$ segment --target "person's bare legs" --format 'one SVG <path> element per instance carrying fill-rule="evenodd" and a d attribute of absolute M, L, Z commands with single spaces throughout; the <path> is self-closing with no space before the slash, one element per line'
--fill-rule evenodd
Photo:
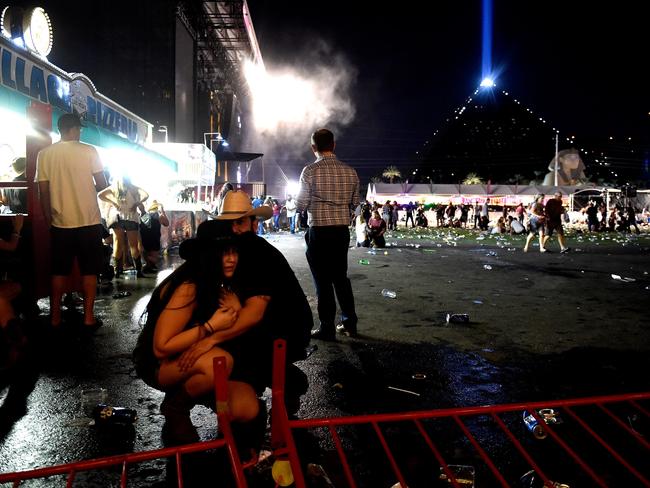
<path fill-rule="evenodd" d="M 84 310 L 84 325 L 94 325 L 95 321 L 94 316 L 94 304 L 96 296 L 97 280 L 97 275 L 82 275 L 82 290 L 84 302 L 83 304 Z"/>
<path fill-rule="evenodd" d="M 546 250 L 544 246 L 545 242 L 546 242 L 545 237 L 543 230 L 540 229 L 539 234 L 539 241 L 540 251 L 541 253 L 546 252 Z"/>
<path fill-rule="evenodd" d="M 528 252 L 529 247 L 530 243 L 533 239 L 535 237 L 534 233 L 529 233 L 527 237 L 525 245 L 523 249 L 524 252 Z"/>
<path fill-rule="evenodd" d="M 51 281 L 50 311 L 50 322 L 52 326 L 57 327 L 61 325 L 61 306 L 62 296 L 68 283 L 68 276 L 57 275 L 53 275 Z"/>

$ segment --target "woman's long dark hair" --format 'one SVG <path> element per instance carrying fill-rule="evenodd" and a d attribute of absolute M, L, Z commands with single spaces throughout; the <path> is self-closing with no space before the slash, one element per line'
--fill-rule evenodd
<path fill-rule="evenodd" d="M 169 302 L 173 294 L 182 283 L 193 283 L 196 288 L 196 295 L 185 306 L 189 306 L 196 302 L 196 308 L 192 317 L 198 321 L 204 321 L 210 318 L 219 305 L 219 299 L 224 282 L 222 257 L 227 251 L 236 250 L 235 241 L 231 238 L 214 239 L 196 240 L 192 255 L 155 288 L 146 309 L 148 324 L 151 320 L 156 321 Z"/>

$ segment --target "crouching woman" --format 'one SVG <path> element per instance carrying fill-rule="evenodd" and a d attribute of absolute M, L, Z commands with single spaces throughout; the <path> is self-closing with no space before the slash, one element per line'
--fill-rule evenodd
<path fill-rule="evenodd" d="M 241 311 L 236 307 L 221 305 L 223 290 L 227 290 L 238 263 L 238 255 L 234 241 L 230 238 L 201 237 L 200 233 L 194 241 L 191 252 L 183 257 L 187 260 L 180 266 L 154 290 L 146 312 L 146 322 L 140 334 L 133 356 L 138 375 L 150 386 L 166 393 L 160 409 L 165 418 L 163 436 L 173 443 L 187 443 L 199 441 L 199 437 L 190 419 L 190 411 L 195 404 L 214 397 L 213 360 L 218 357 L 225 358 L 229 376 L 233 368 L 233 357 L 224 349 L 217 347 L 219 332 L 233 327 Z M 229 381 L 229 406 L 232 419 L 236 422 L 247 422 L 257 417 L 260 405 L 253 389 L 249 384 L 239 381 Z"/>

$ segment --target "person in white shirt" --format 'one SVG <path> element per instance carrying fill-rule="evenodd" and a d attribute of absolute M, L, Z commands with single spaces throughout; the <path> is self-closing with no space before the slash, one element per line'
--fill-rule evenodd
<path fill-rule="evenodd" d="M 295 201 L 291 195 L 288 195 L 287 199 L 285 203 L 285 207 L 287 212 L 287 218 L 289 222 L 291 234 L 295 234 L 295 230 L 297 206 Z"/>
<path fill-rule="evenodd" d="M 84 302 L 84 324 L 90 332 L 102 324 L 94 316 L 94 305 L 96 294 L 97 276 L 101 273 L 103 256 L 101 216 L 96 193 L 103 190 L 107 184 L 98 152 L 93 146 L 80 142 L 82 122 L 76 112 L 59 116 L 58 127 L 61 137 L 60 141 L 41 150 L 37 157 L 37 177 L 41 207 L 51 235 L 52 274 L 50 308 L 52 327 L 57 328 L 61 323 L 61 299 L 76 259 L 80 269 Z"/>

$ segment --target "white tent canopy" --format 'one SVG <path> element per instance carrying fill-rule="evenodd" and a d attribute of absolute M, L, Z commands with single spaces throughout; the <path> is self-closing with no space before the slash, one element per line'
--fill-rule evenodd
<path fill-rule="evenodd" d="M 529 185 L 492 185 L 416 184 L 402 183 L 398 184 L 369 183 L 366 199 L 371 202 L 397 201 L 400 205 L 411 202 L 425 204 L 438 204 L 451 202 L 455 204 L 463 203 L 468 204 L 481 203 L 489 198 L 492 205 L 517 205 L 521 202 L 525 205 L 533 201 L 536 194 L 552 195 L 559 190 L 566 198 L 577 191 L 586 188 L 585 186 L 557 186 Z"/>

